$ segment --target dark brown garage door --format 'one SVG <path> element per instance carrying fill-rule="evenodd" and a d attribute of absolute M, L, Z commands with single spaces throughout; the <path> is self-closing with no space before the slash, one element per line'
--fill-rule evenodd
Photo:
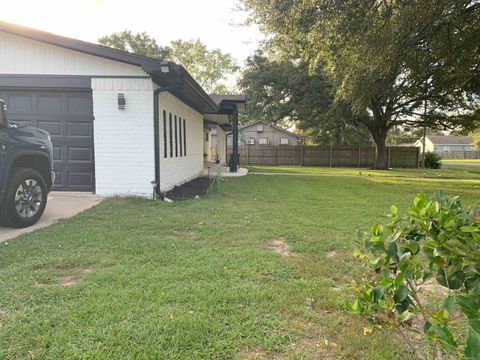
<path fill-rule="evenodd" d="M 7 101 L 7 111 L 10 121 L 19 125 L 31 125 L 48 131 L 51 135 L 54 148 L 54 169 L 57 177 L 54 190 L 69 191 L 94 191 L 94 161 L 93 138 L 93 113 L 92 96 L 90 91 L 70 91 L 66 90 L 50 91 L 40 91 L 10 90 L 0 89 L 0 97 Z"/>

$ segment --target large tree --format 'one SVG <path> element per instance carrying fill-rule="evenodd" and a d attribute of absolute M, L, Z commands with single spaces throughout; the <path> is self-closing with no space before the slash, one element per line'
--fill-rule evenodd
<path fill-rule="evenodd" d="M 189 41 L 177 40 L 173 41 L 167 46 L 162 47 L 158 45 L 156 40 L 145 32 L 141 33 L 132 33 L 129 29 L 121 32 L 117 32 L 110 35 L 99 38 L 98 42 L 103 45 L 143 55 L 162 59 L 175 62 L 182 65 L 208 93 L 224 93 L 228 91 L 227 77 L 238 70 L 235 59 L 230 54 L 224 53 L 219 49 L 209 50 L 199 39 Z"/>
<path fill-rule="evenodd" d="M 408 125 L 451 128 L 472 126 L 479 109 L 477 96 L 480 85 L 480 7 L 478 0 L 415 0 L 409 1 L 387 0 L 242 0 L 247 9 L 251 11 L 251 19 L 261 25 L 264 31 L 273 35 L 273 42 L 286 53 L 301 53 L 312 69 L 322 64 L 337 82 L 335 101 L 345 101 L 351 105 L 354 113 L 359 114 L 368 109 L 371 116 L 361 118 L 363 123 L 369 130 L 377 146 L 377 168 L 386 168 L 385 143 L 389 130 L 396 126 Z"/>
<path fill-rule="evenodd" d="M 282 125 L 294 125 L 303 132 L 307 134 L 314 143 L 323 144 L 346 145 L 360 145 L 369 143 L 369 136 L 365 129 L 354 117 L 346 104 L 334 103 L 334 86 L 331 78 L 320 68 L 316 69 L 315 73 L 310 73 L 308 64 L 299 58 L 292 59 L 286 58 L 275 58 L 265 45 L 263 50 L 259 50 L 252 56 L 247 59 L 246 66 L 243 70 L 238 85 L 247 97 L 247 112 L 241 117 L 245 121 L 260 119 Z"/>
<path fill-rule="evenodd" d="M 156 58 L 163 59 L 169 58 L 172 50 L 168 47 L 163 47 L 158 45 L 156 40 L 145 32 L 139 33 L 134 33 L 129 30 L 123 30 L 125 31 L 115 32 L 110 35 L 101 37 L 97 40 L 99 44 L 121 50 L 143 55 Z"/>

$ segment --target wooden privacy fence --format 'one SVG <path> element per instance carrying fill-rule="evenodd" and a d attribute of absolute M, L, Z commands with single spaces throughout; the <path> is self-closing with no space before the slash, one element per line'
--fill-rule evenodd
<path fill-rule="evenodd" d="M 444 152 L 440 153 L 440 156 L 444 159 L 480 159 L 480 151 L 450 151 L 448 152 Z"/>
<path fill-rule="evenodd" d="M 252 165 L 293 165 L 306 166 L 310 165 L 336 167 L 370 167 L 374 166 L 375 160 L 375 147 L 340 147 L 297 145 L 239 145 L 240 164 L 245 166 Z M 419 148 L 413 147 L 400 147 L 388 146 L 387 151 L 388 167 L 408 167 L 413 168 L 419 166 Z M 232 148 L 230 145 L 227 150 L 228 158 L 230 158 Z"/>

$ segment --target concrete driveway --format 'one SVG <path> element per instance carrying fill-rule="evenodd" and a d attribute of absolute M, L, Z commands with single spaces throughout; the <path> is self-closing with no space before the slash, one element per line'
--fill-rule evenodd
<path fill-rule="evenodd" d="M 34 230 L 48 226 L 63 218 L 69 218 L 85 210 L 90 208 L 99 203 L 103 199 L 89 193 L 61 192 L 50 192 L 46 209 L 41 219 L 34 225 L 28 228 L 20 229 L 13 229 L 0 226 L 0 243 L 18 236 L 22 234 L 34 231 Z"/>

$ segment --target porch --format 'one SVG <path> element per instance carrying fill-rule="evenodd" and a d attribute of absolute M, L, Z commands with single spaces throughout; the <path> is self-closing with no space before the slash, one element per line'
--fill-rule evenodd
<path fill-rule="evenodd" d="M 237 177 L 244 176 L 248 174 L 248 169 L 240 167 L 238 168 L 237 172 L 231 172 L 229 166 L 223 165 L 213 162 L 205 161 L 204 166 L 203 175 L 210 177 L 218 176 L 225 177 Z"/>

